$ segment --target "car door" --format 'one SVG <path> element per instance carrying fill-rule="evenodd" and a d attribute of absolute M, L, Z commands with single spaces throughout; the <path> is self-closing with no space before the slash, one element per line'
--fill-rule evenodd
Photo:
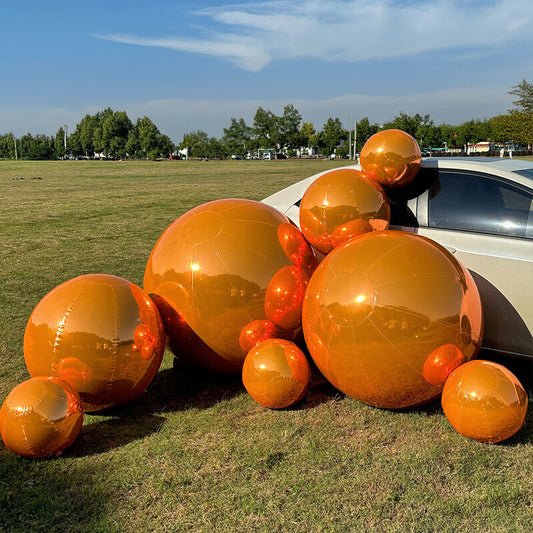
<path fill-rule="evenodd" d="M 457 258 L 472 274 L 480 292 L 485 315 L 484 346 L 491 349 L 525 355 L 533 356 L 533 191 L 508 180 L 484 173 L 464 170 L 446 169 L 433 170 L 433 182 L 431 187 L 420 195 L 414 205 L 418 227 L 415 231 L 438 242 L 452 252 Z"/>

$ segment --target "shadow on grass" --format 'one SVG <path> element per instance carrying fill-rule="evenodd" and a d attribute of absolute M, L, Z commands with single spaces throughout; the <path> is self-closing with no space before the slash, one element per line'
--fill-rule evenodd
<path fill-rule="evenodd" d="M 159 431 L 165 422 L 165 418 L 161 416 L 146 414 L 148 415 L 126 415 L 119 417 L 113 417 L 112 419 L 90 423 L 90 417 L 85 418 L 85 423 L 80 434 L 72 446 L 63 453 L 63 457 L 80 457 L 104 453 L 120 447 L 136 440 L 144 438 Z"/>
<path fill-rule="evenodd" d="M 146 391 L 133 401 L 125 405 L 97 413 L 101 417 L 110 417 L 91 424 L 91 414 L 87 414 L 82 432 L 72 447 L 65 452 L 65 456 L 83 456 L 101 453 L 127 444 L 132 441 L 144 438 L 153 433 L 157 433 L 165 422 L 165 413 L 174 413 L 191 409 L 207 409 L 223 401 L 229 400 L 246 393 L 240 375 L 220 375 L 198 370 L 190 370 L 177 367 L 160 371 Z M 307 396 L 302 401 L 286 410 L 299 411 L 313 408 L 323 403 L 342 400 L 345 396 L 332 386 L 312 363 L 312 378 Z M 527 389 L 531 399 L 531 374 L 532 362 L 505 360 L 501 362 L 517 375 Z M 505 443 L 508 445 L 533 442 L 533 410 L 529 409 L 523 429 L 514 437 Z M 440 398 L 427 404 L 400 410 L 405 413 L 423 413 L 429 416 L 445 416 L 441 407 Z"/>
<path fill-rule="evenodd" d="M 0 447 L 0 510 L 0 531 L 7 533 L 38 531 L 57 531 L 60 523 L 63 531 L 91 531 L 95 533 L 106 531 L 106 514 L 110 495 L 103 484 L 86 482 L 94 477 L 94 465 L 83 463 L 69 463 L 67 468 L 62 458 L 38 460 L 22 458 Z"/>

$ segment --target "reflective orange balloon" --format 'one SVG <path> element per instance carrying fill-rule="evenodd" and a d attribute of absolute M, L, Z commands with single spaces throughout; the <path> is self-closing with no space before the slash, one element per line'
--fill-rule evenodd
<path fill-rule="evenodd" d="M 502 365 L 490 361 L 476 360 L 460 366 L 451 373 L 444 386 L 442 394 L 442 406 L 446 416 L 451 424 L 457 431 L 465 436 L 478 441 L 492 443 L 504 441 L 518 432 L 524 424 L 528 402 L 527 394 L 516 376 Z"/>
<path fill-rule="evenodd" d="M 165 230 L 153 249 L 145 271 L 144 287 L 154 298 L 162 315 L 171 349 L 181 364 L 206 368 L 212 371 L 232 373 L 240 372 L 247 352 L 241 343 L 241 333 L 254 321 L 268 320 L 286 330 L 282 338 L 296 339 L 301 330 L 301 310 L 291 291 L 295 292 L 296 300 L 303 298 L 300 280 L 306 278 L 317 262 L 312 249 L 295 226 L 280 212 L 266 204 L 242 199 L 225 199 L 207 203 L 197 207 L 184 214 Z M 249 346 L 244 338 L 244 346 Z"/>
<path fill-rule="evenodd" d="M 391 409 L 410 407 L 427 402 L 439 396 L 441 387 L 425 380 L 423 371 L 426 360 L 435 349 L 446 344 L 454 344 L 468 361 L 476 355 L 481 344 L 482 310 L 478 291 L 470 275 L 449 252 L 433 241 L 414 234 L 389 230 L 365 234 L 338 247 L 323 260 L 309 282 L 303 305 L 303 326 L 306 343 L 313 359 L 326 378 L 342 392 L 368 404 Z"/>
<path fill-rule="evenodd" d="M 465 362 L 465 357 L 459 348 L 453 344 L 445 344 L 435 349 L 428 357 L 424 363 L 423 370 L 423 377 L 430 383 L 439 386 L 443 386 L 446 380 L 453 370 Z"/>
<path fill-rule="evenodd" d="M 314 252 L 300 230 L 291 222 L 289 223 L 282 223 L 278 228 L 278 239 L 285 253 L 293 265 L 300 268 L 305 271 L 310 275 L 317 268 L 319 262 Z"/>
<path fill-rule="evenodd" d="M 65 381 L 78 391 L 84 403 L 85 411 L 95 411 L 122 404 L 134 399 L 150 384 L 157 372 L 162 360 L 165 344 L 165 334 L 159 313 L 154 303 L 142 289 L 122 278 L 103 274 L 90 274 L 77 277 L 58 286 L 45 296 L 36 306 L 27 324 L 24 339 L 24 353 L 26 364 L 31 376 L 52 375 Z"/>
<path fill-rule="evenodd" d="M 273 339 L 262 342 L 248 353 L 245 359 L 242 372 L 243 384 L 250 395 L 260 405 L 273 409 L 282 409 L 295 404 L 303 398 L 307 392 L 311 376 L 310 366 L 303 352 L 293 342 L 277 339 Z"/>
<path fill-rule="evenodd" d="M 366 178 L 359 170 L 344 168 L 331 171 L 321 175 L 306 190 L 300 203 L 300 226 L 303 234 L 309 243 L 323 254 L 327 254 L 337 246 L 354 237 L 373 230 L 383 230 L 388 228 L 390 220 L 390 211 L 388 199 L 380 186 Z"/>
<path fill-rule="evenodd" d="M 296 330 L 300 328 L 301 324 L 302 304 L 309 277 L 306 271 L 294 266 L 287 266 L 282 268 L 274 275 L 266 289 L 265 300 L 265 313 L 268 320 L 272 321 L 275 325 L 283 330 Z"/>
<path fill-rule="evenodd" d="M 419 170 L 421 162 L 421 152 L 418 144 L 414 138 L 406 132 L 396 129 L 389 129 L 377 133 L 370 137 L 361 150 L 359 160 L 362 169 L 365 174 L 385 187 L 395 187 L 405 185 L 411 181 Z"/>
<path fill-rule="evenodd" d="M 274 338 L 277 336 L 278 332 L 275 324 L 269 320 L 254 320 L 245 326 L 241 331 L 239 338 L 239 343 L 242 349 L 247 352 L 251 350 L 255 346 L 266 340 Z"/>
<path fill-rule="evenodd" d="M 80 397 L 72 387 L 63 381 L 53 377 L 38 377 L 27 380 L 15 387 L 7 396 L 0 411 L 0 433 L 7 448 L 23 457 L 42 458 L 54 455 L 59 455 L 74 442 L 80 432 L 83 422 L 84 413 Z"/>

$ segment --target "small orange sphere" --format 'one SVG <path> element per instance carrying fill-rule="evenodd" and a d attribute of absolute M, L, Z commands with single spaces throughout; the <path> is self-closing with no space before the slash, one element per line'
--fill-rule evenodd
<path fill-rule="evenodd" d="M 465 357 L 459 348 L 453 344 L 445 344 L 435 349 L 428 357 L 424 363 L 423 370 L 423 377 L 430 383 L 439 386 L 443 386 L 446 380 L 453 370 L 465 362 Z"/>
<path fill-rule="evenodd" d="M 361 234 L 375 230 L 384 230 L 388 228 L 390 220 L 390 211 L 388 199 L 380 185 L 368 179 L 358 170 L 346 168 L 331 171 L 321 175 L 306 190 L 301 201 L 300 210 L 300 225 L 303 235 L 311 245 L 325 255 L 344 242 Z"/>
<path fill-rule="evenodd" d="M 69 383 L 82 397 L 85 411 L 95 411 L 125 403 L 132 400 L 145 390 L 155 376 L 161 363 L 165 346 L 165 334 L 159 313 L 155 304 L 142 289 L 122 278 L 103 274 L 90 274 L 77 277 L 60 285 L 48 293 L 36 306 L 27 324 L 24 339 L 24 353 L 26 364 L 31 376 L 53 375 Z"/>
<path fill-rule="evenodd" d="M 241 336 L 252 322 L 266 320 L 285 330 L 282 337 L 293 341 L 301 335 L 301 302 L 306 281 L 317 264 L 313 249 L 305 240 L 296 226 L 284 215 L 272 207 L 262 203 L 243 199 L 225 199 L 206 203 L 188 211 L 167 228 L 154 247 L 145 270 L 144 287 L 153 297 L 162 315 L 171 349 L 180 363 L 186 366 L 201 367 L 215 372 L 240 373 L 250 343 Z"/>
<path fill-rule="evenodd" d="M 243 366 L 242 377 L 244 386 L 252 398 L 261 405 L 273 409 L 282 409 L 295 404 L 303 398 L 307 392 L 311 376 L 311 371 L 309 363 L 303 352 L 293 342 L 277 339 L 272 339 L 263 342 L 251 350 L 247 355 Z"/>
<path fill-rule="evenodd" d="M 266 340 L 276 338 L 278 332 L 275 324 L 269 320 L 254 320 L 245 326 L 241 331 L 239 338 L 239 343 L 242 349 L 247 352 L 249 351 L 254 347 Z"/>
<path fill-rule="evenodd" d="M 419 170 L 421 162 L 421 152 L 418 144 L 412 136 L 402 130 L 392 129 L 379 132 L 370 137 L 361 150 L 359 161 L 364 174 L 386 187 L 396 187 L 405 185 L 411 181 Z"/>
<path fill-rule="evenodd" d="M 0 411 L 0 433 L 7 448 L 23 457 L 42 458 L 54 455 L 59 455 L 74 442 L 81 430 L 84 415 L 80 397 L 72 387 L 63 381 L 53 377 L 36 377 L 28 380 L 15 387 L 7 396 Z"/>
<path fill-rule="evenodd" d="M 480 348 L 483 321 L 480 297 L 472 277 L 446 249 L 426 238 L 405 232 L 388 230 L 368 233 L 345 243 L 330 253 L 317 268 L 308 285 L 304 300 L 302 318 L 305 338 L 310 354 L 324 376 L 339 390 L 365 403 L 379 407 L 395 409 L 415 406 L 438 398 L 442 388 L 424 376 L 424 366 L 430 354 L 443 345 L 454 344 L 467 360 L 474 358 Z"/>
<path fill-rule="evenodd" d="M 518 432 L 524 424 L 528 402 L 527 394 L 516 376 L 502 365 L 490 361 L 476 360 L 460 366 L 451 373 L 444 386 L 442 394 L 442 407 L 447 418 L 453 427 L 462 435 L 481 442 L 494 443 L 504 441 Z"/>

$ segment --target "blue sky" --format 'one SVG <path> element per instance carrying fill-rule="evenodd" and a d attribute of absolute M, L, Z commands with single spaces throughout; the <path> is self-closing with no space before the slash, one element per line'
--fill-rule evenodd
<path fill-rule="evenodd" d="M 338 117 L 348 126 L 349 116 L 368 117 L 371 122 L 387 122 L 400 112 L 430 114 L 435 122 L 456 124 L 475 118 L 484 118 L 507 112 L 514 99 L 507 92 L 524 78 L 533 81 L 533 14 L 530 0 L 285 0 L 261 2 L 130 0 L 0 0 L 0 40 L 4 52 L 1 63 L 0 94 L 0 132 L 53 134 L 65 123 L 71 132 L 84 115 L 107 107 L 126 111 L 132 120 L 146 114 L 177 143 L 185 132 L 199 129 L 219 138 L 232 117 L 243 118 L 250 126 L 259 105 L 280 115 L 285 104 L 291 103 L 319 130 L 328 117 Z"/>

